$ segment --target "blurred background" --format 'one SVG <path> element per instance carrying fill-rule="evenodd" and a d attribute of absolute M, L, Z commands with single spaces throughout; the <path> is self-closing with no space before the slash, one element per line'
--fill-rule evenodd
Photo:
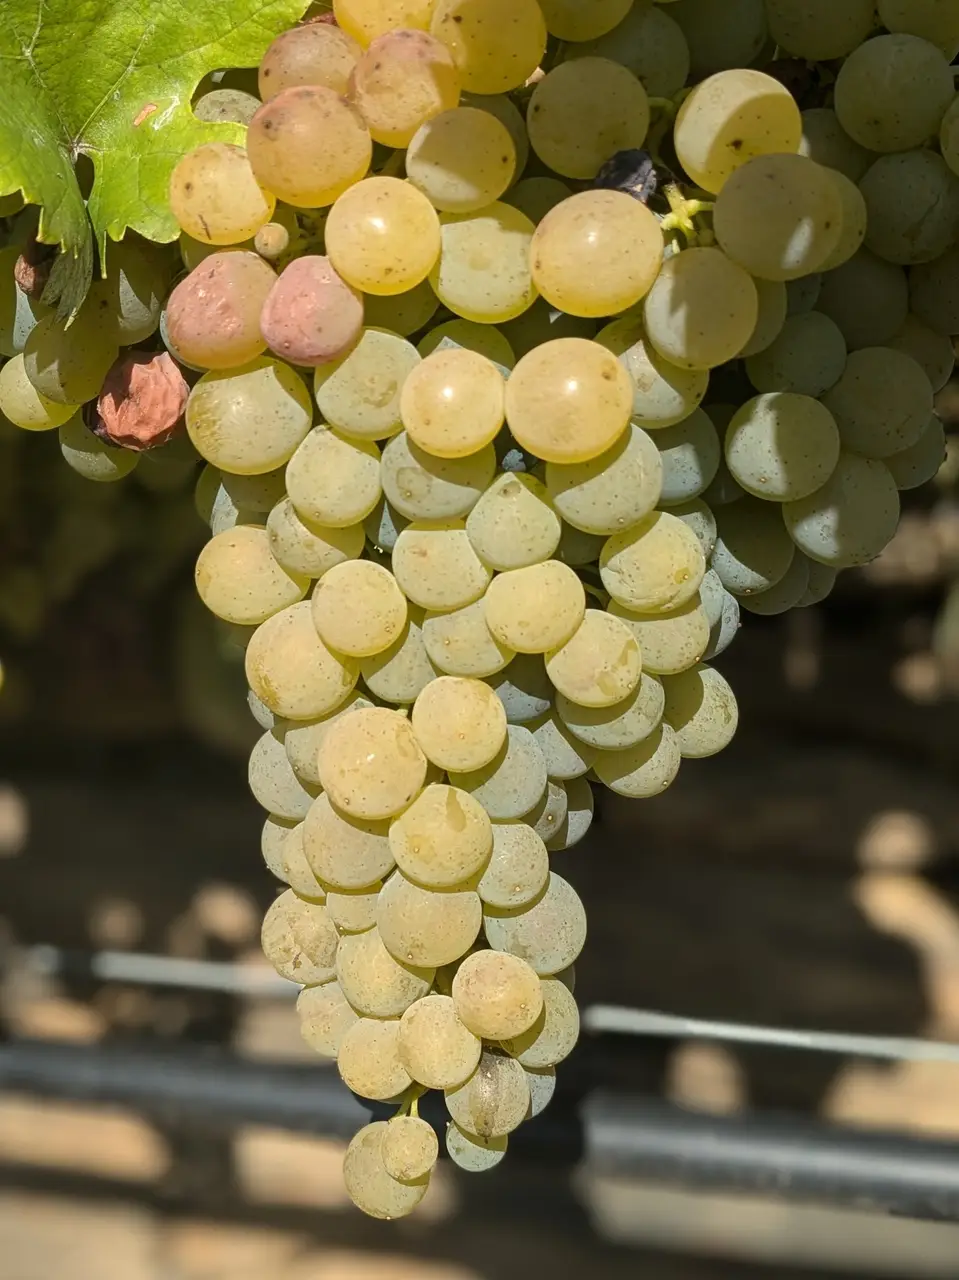
<path fill-rule="evenodd" d="M 73 1069 L 55 1048 L 133 1050 L 170 1081 L 178 1062 L 272 1064 L 303 1068 L 282 1079 L 334 1082 L 301 1041 L 290 998 L 180 989 L 107 972 L 97 958 L 113 952 L 232 963 L 267 981 L 257 941 L 261 916 L 277 889 L 258 852 L 262 816 L 246 790 L 245 757 L 258 732 L 246 708 L 241 648 L 195 600 L 190 571 L 205 531 L 193 509 L 194 461 L 169 449 L 118 485 L 91 485 L 64 466 L 54 439 L 0 428 L 0 932 L 0 1053 L 42 1041 L 67 1078 Z M 623 1175 L 591 1160 L 577 1121 L 579 1102 L 599 1089 L 677 1104 L 693 1115 L 782 1117 L 955 1141 L 959 1136 L 959 1066 L 937 1061 L 889 1063 L 704 1040 L 584 1035 L 545 1117 L 523 1128 L 499 1171 L 473 1179 L 443 1163 L 419 1215 L 396 1225 L 371 1222 L 349 1206 L 341 1184 L 342 1131 L 291 1132 L 264 1112 L 256 1122 L 173 1106 L 78 1100 L 0 1073 L 0 1280 L 453 1280 L 645 1276 L 646 1280 L 797 1280 L 805 1276 L 959 1277 L 959 1226 L 720 1190 Z M 750 617 L 720 664 L 742 703 L 740 735 L 720 758 L 685 764 L 678 782 L 658 801 L 630 804 L 605 796 L 589 839 L 556 859 L 588 903 L 591 937 L 577 970 L 579 1001 L 786 1027 L 959 1041 L 959 434 L 935 482 L 908 496 L 899 536 L 876 564 L 842 578 L 826 604 L 778 619 Z M 939 396 L 942 418 L 959 433 L 959 384 Z"/>

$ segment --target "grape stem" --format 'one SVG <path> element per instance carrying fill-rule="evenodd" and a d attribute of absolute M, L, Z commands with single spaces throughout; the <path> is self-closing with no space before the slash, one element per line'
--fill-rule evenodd
<path fill-rule="evenodd" d="M 406 1092 L 393 1118 L 399 1118 L 409 1115 L 415 1118 L 419 1118 L 418 1105 L 420 1097 L 427 1091 L 423 1086 L 413 1084 Z"/>
<path fill-rule="evenodd" d="M 671 212 L 662 219 L 661 226 L 664 233 L 680 231 L 685 239 L 687 247 L 712 245 L 716 242 L 711 228 L 696 224 L 695 219 L 698 215 L 711 214 L 714 206 L 714 201 L 686 197 L 676 183 L 669 183 L 664 190 Z"/>

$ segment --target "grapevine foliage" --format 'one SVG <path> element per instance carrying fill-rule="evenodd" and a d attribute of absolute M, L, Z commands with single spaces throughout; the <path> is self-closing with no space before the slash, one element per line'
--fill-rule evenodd
<path fill-rule="evenodd" d="M 129 227 L 154 241 L 173 241 L 179 230 L 167 204 L 168 177 L 177 160 L 194 146 L 209 140 L 238 141 L 239 126 L 201 123 L 191 112 L 191 96 L 202 77 L 217 68 L 255 66 L 271 39 L 302 17 L 307 0 L 121 0 L 2 0 L 0 20 L 0 196 L 22 190 L 25 199 L 43 208 L 39 238 L 63 249 L 50 287 L 63 315 L 75 314 L 92 280 L 94 236 L 104 260 L 107 238 L 120 239 Z M 86 205 L 73 165 L 81 154 L 91 158 L 96 176 Z"/>

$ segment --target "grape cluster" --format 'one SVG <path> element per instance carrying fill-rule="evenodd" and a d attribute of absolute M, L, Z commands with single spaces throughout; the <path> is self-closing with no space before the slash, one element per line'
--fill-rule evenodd
<path fill-rule="evenodd" d="M 87 303 L 96 322 L 69 331 L 17 289 L 0 296 L 0 410 L 23 428 L 61 428 L 66 459 L 98 480 L 121 478 L 127 449 L 162 443 L 184 406 L 189 442 L 204 463 L 195 500 L 212 533 L 195 566 L 198 595 L 244 646 L 251 711 L 264 732 L 250 756 L 250 789 L 266 811 L 262 855 L 286 889 L 266 914 L 262 945 L 279 972 L 299 984 L 302 1034 L 361 1097 L 399 1105 L 394 1120 L 367 1125 L 348 1147 L 344 1175 L 353 1200 L 374 1217 L 403 1217 L 425 1194 L 439 1145 L 416 1105 L 426 1089 L 445 1093 L 449 1157 L 470 1171 L 497 1164 L 514 1129 L 546 1105 L 579 1030 L 571 969 L 586 940 L 584 906 L 548 857 L 581 841 L 593 818 L 593 783 L 638 800 L 661 794 L 686 760 L 722 751 L 737 730 L 736 697 L 711 662 L 736 637 L 742 609 L 766 616 L 821 602 L 841 571 L 877 557 L 897 529 L 900 494 L 934 475 L 945 451 L 932 400 L 952 374 L 959 323 L 959 106 L 949 62 L 959 51 L 959 9 L 925 0 L 660 0 L 334 0 L 331 10 L 278 37 L 251 79 L 205 87 L 197 114 L 246 125 L 246 145 L 207 143 L 179 160 L 169 186 L 184 271 L 168 294 L 137 243 Z M 76 406 L 98 394 L 92 437 Z"/>

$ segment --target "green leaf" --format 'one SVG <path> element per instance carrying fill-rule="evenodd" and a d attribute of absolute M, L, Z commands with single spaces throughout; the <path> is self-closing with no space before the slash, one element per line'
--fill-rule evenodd
<path fill-rule="evenodd" d="M 240 126 L 202 123 L 191 112 L 191 98 L 202 77 L 215 69 L 255 66 L 272 39 L 303 16 L 308 0 L 0 0 L 0 197 L 20 190 L 28 202 L 42 206 L 40 239 L 63 248 L 51 281 L 63 315 L 74 315 L 91 284 L 94 236 L 105 262 L 107 237 L 119 240 L 129 228 L 159 243 L 173 240 L 179 232 L 166 199 L 170 173 L 180 155 L 207 140 L 243 141 Z M 80 154 L 90 156 L 96 177 L 86 205 L 73 167 Z"/>

